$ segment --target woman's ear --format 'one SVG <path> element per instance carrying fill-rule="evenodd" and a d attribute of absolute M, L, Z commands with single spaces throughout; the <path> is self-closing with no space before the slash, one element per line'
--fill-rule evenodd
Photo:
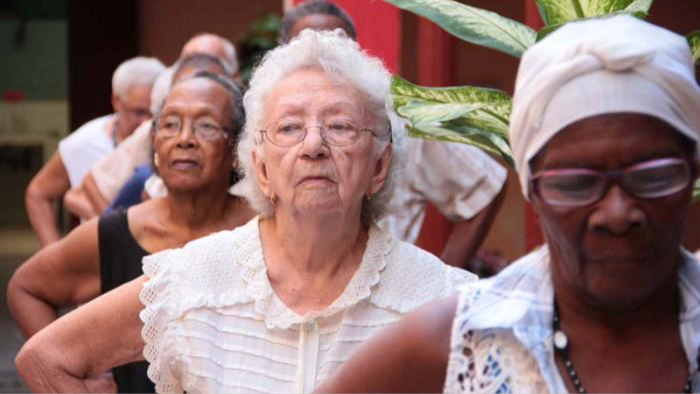
<path fill-rule="evenodd" d="M 253 149 L 251 153 L 257 180 L 259 186 L 264 195 L 271 196 L 272 192 L 270 186 L 270 182 L 266 170 L 266 166 L 262 158 L 258 154 L 258 149 Z"/>
<path fill-rule="evenodd" d="M 116 93 L 113 92 L 111 96 L 111 102 L 115 113 L 121 113 L 122 109 L 122 104 L 121 100 Z"/>
<path fill-rule="evenodd" d="M 392 144 L 388 144 L 378 159 L 375 165 L 374 172 L 371 179 L 371 183 L 368 191 L 370 194 L 374 194 L 378 192 L 382 187 L 386 180 L 388 176 L 392 155 Z"/>

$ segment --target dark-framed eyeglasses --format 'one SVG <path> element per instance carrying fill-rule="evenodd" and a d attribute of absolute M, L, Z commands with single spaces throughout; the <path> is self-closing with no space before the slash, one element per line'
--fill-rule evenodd
<path fill-rule="evenodd" d="M 692 181 L 691 170 L 687 161 L 680 158 L 668 157 L 638 163 L 623 169 L 607 171 L 598 171 L 590 169 L 578 168 L 555 169 L 541 171 L 533 175 L 531 182 L 533 191 L 546 203 L 553 206 L 570 207 L 578 207 L 592 204 L 600 200 L 606 193 L 612 183 L 616 183 L 632 196 L 644 199 L 651 199 L 669 196 L 686 188 Z"/>
<path fill-rule="evenodd" d="M 306 136 L 309 128 L 319 128 L 323 141 L 330 145 L 338 147 L 348 146 L 358 141 L 364 132 L 370 133 L 377 138 L 387 138 L 387 136 L 381 136 L 374 130 L 362 127 L 348 121 L 334 120 L 328 121 L 321 125 L 305 125 L 303 122 L 294 120 L 282 120 L 272 123 L 259 132 L 265 135 L 268 141 L 275 145 L 282 147 L 291 147 L 301 142 Z M 388 130 L 388 136 L 390 143 L 392 139 L 390 130 Z"/>
<path fill-rule="evenodd" d="M 197 137 L 203 140 L 211 141 L 220 138 L 227 138 L 234 134 L 234 129 L 221 126 L 214 120 L 208 117 L 201 117 L 191 122 L 191 126 L 192 130 Z M 181 117 L 172 115 L 167 115 L 154 120 L 153 128 L 158 135 L 168 139 L 176 136 L 182 131 L 184 123 Z"/>

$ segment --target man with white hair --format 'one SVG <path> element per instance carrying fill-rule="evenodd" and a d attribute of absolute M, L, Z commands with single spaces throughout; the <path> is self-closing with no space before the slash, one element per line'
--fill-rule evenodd
<path fill-rule="evenodd" d="M 568 23 L 526 51 L 518 71 L 509 135 L 523 193 L 539 216 L 547 244 L 525 256 L 493 278 L 464 286 L 458 295 L 426 307 L 365 344 L 327 386 L 320 387 L 318 392 L 425 392 L 472 393 L 699 392 L 700 383 L 698 368 L 700 345 L 700 263 L 680 245 L 694 182 L 699 176 L 700 89 L 696 83 L 690 49 L 684 37 L 630 16 L 616 16 Z"/>
<path fill-rule="evenodd" d="M 130 137 L 111 154 L 103 159 L 92 168 L 78 188 L 71 190 L 67 196 L 66 203 L 73 212 L 83 218 L 87 219 L 100 214 L 111 204 L 121 189 L 132 176 L 137 167 L 150 163 L 151 148 L 150 139 L 150 122 L 145 122 Z M 200 54 L 210 55 L 220 60 L 226 74 L 235 79 L 238 74 L 239 68 L 235 47 L 229 40 L 211 33 L 203 33 L 193 36 L 183 47 L 178 62 L 167 69 L 155 82 L 151 98 L 151 113 L 158 111 L 171 86 L 174 73 L 177 69 L 181 60 L 193 55 Z M 162 183 L 156 175 L 150 180 L 149 185 L 153 185 L 150 191 L 156 193 L 154 189 L 162 193 Z"/>
<path fill-rule="evenodd" d="M 156 58 L 137 57 L 124 62 L 115 70 L 112 80 L 112 103 L 115 113 L 98 118 L 85 124 L 60 142 L 58 150 L 30 182 L 25 195 L 26 209 L 33 228 L 43 246 L 61 239 L 54 217 L 53 203 L 71 188 L 79 185 L 88 171 L 101 159 L 111 153 L 118 144 L 129 136 L 143 120 L 150 117 L 150 94 L 154 81 L 165 68 Z"/>

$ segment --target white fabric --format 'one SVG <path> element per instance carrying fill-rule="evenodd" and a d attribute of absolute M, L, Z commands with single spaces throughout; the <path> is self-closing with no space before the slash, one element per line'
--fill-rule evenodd
<path fill-rule="evenodd" d="M 309 392 L 342 365 L 359 345 L 382 328 L 398 319 L 404 314 L 431 300 L 447 295 L 459 286 L 475 279 L 472 274 L 443 264 L 434 256 L 411 245 L 394 239 L 387 233 L 374 226 L 370 230 L 367 246 L 360 266 L 340 297 L 323 311 L 302 316 L 287 308 L 275 294 L 268 278 L 259 233 L 259 217 L 232 231 L 223 231 L 189 243 L 184 248 L 166 251 L 144 258 L 144 272 L 150 278 L 140 295 L 145 307 L 141 314 L 145 344 L 144 355 L 149 364 L 149 376 L 156 384 L 157 392 L 267 392 L 276 393 Z"/>
<path fill-rule="evenodd" d="M 450 393 L 565 393 L 567 390 L 554 359 L 552 327 L 553 311 L 553 288 L 550 272 L 550 259 L 547 247 L 543 247 L 521 258 L 495 277 L 464 286 L 461 290 L 451 335 L 451 345 L 444 391 Z M 679 273 L 679 287 L 682 304 L 679 319 L 679 330 L 689 365 L 689 371 L 694 373 L 694 392 L 700 391 L 700 373 L 698 369 L 698 351 L 700 347 L 700 263 L 690 253 L 683 251 L 683 261 Z"/>
<path fill-rule="evenodd" d="M 507 171 L 487 154 L 479 149 L 465 144 L 431 141 L 418 138 L 408 138 L 406 150 L 407 163 L 397 178 L 387 214 L 378 224 L 388 231 L 395 237 L 409 243 L 414 243 L 418 237 L 425 215 L 425 205 L 429 201 L 452 222 L 470 219 L 487 206 L 502 188 L 507 176 Z"/>
<path fill-rule="evenodd" d="M 578 120 L 597 115 L 622 112 L 647 114 L 665 121 L 694 141 L 700 140 L 700 89 L 697 84 L 690 50 L 685 37 L 630 16 L 617 16 L 570 23 L 562 27 L 526 51 L 519 66 L 510 124 L 509 137 L 524 197 L 528 198 L 529 180 L 531 176 L 529 162 L 559 131 Z"/>
<path fill-rule="evenodd" d="M 124 185 L 133 175 L 136 168 L 143 165 L 150 163 L 152 151 L 150 136 L 152 120 L 147 120 L 142 123 L 133 133 L 119 144 L 109 156 L 105 157 L 96 164 L 90 172 L 94 179 L 98 189 L 105 200 L 111 203 L 115 198 Z"/>
<path fill-rule="evenodd" d="M 89 121 L 59 142 L 58 149 L 63 163 L 69 177 L 71 188 L 79 186 L 88 171 L 102 159 L 110 154 L 114 150 L 115 142 L 112 137 L 112 129 L 111 125 L 114 115 L 108 115 Z"/>

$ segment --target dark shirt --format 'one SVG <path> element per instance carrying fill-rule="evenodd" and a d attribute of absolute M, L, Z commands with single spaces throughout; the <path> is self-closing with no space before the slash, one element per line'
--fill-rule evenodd
<path fill-rule="evenodd" d="M 117 210 L 101 216 L 98 223 L 98 231 L 100 262 L 101 290 L 103 294 L 142 275 L 142 258 L 149 253 L 140 246 L 129 230 L 127 212 L 123 210 Z M 143 361 L 117 367 L 112 370 L 114 378 L 120 393 L 155 393 L 155 386 L 147 376 L 147 362 Z"/>

